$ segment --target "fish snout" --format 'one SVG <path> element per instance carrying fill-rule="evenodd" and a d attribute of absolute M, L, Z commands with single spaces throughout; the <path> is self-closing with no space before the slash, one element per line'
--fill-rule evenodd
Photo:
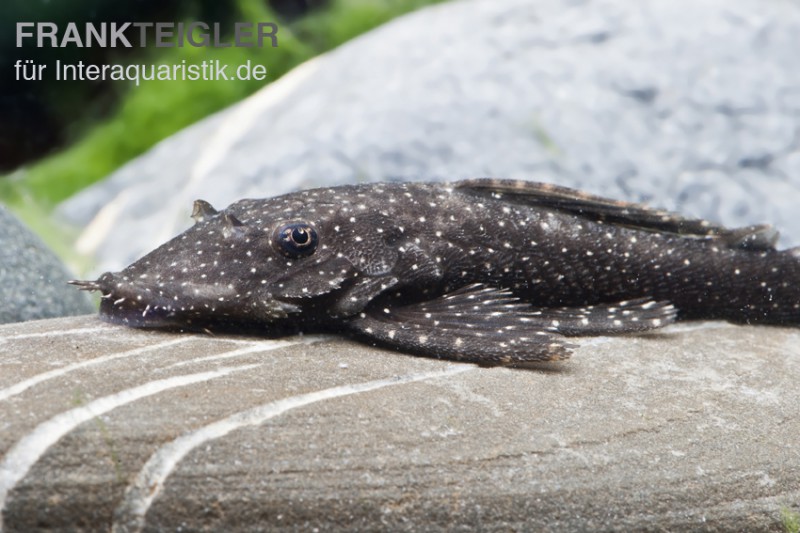
<path fill-rule="evenodd" d="M 81 290 L 93 292 L 98 290 L 101 294 L 101 300 L 99 314 L 105 320 L 134 327 L 168 327 L 176 325 L 175 316 L 176 307 L 173 300 L 157 287 L 139 280 L 134 280 L 119 273 L 106 272 L 96 280 L 71 280 L 67 283 L 77 286 Z"/>

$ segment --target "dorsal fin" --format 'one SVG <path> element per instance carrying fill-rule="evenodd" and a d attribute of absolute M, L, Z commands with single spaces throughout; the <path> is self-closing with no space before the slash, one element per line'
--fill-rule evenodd
<path fill-rule="evenodd" d="M 775 249 L 779 237 L 779 233 L 774 227 L 765 224 L 732 229 L 723 237 L 727 245 L 732 248 L 737 248 L 761 251 Z"/>
<path fill-rule="evenodd" d="M 613 200 L 558 185 L 517 180 L 503 180 L 483 178 L 460 181 L 454 184 L 457 189 L 488 195 L 501 196 L 509 201 L 546 207 L 604 222 L 655 232 L 660 232 L 699 238 L 719 239 L 728 247 L 760 250 L 773 249 L 777 239 L 777 231 L 767 225 L 762 225 L 731 229 L 700 219 L 687 218 L 675 213 L 638 204 Z"/>

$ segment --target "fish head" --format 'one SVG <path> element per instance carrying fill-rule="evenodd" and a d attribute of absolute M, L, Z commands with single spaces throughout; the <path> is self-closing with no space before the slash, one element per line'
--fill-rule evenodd
<path fill-rule="evenodd" d="M 358 312 L 375 296 L 397 283 L 393 271 L 397 263 L 396 228 L 379 212 L 336 197 L 320 198 L 321 192 L 312 190 L 267 200 L 242 200 L 219 212 L 202 200 L 195 202 L 194 225 L 121 271 L 104 273 L 95 281 L 71 281 L 82 289 L 101 291 L 100 316 L 109 321 L 137 327 L 201 330 L 251 327 L 284 330 L 301 329 L 312 323 L 324 325 Z"/>

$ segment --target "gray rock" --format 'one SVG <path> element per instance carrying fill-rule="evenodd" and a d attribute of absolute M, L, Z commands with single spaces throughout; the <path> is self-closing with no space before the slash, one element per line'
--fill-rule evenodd
<path fill-rule="evenodd" d="M 800 3 L 751 0 L 690 0 L 630 2 L 626 0 L 474 0 L 437 5 L 394 21 L 296 69 L 252 97 L 172 137 L 110 177 L 60 206 L 63 214 L 88 226 L 82 238 L 83 250 L 96 253 L 102 270 L 120 268 L 188 226 L 192 199 L 203 198 L 221 207 L 244 196 L 263 197 L 311 186 L 405 178 L 418 179 L 490 176 L 551 181 L 622 199 L 643 201 L 731 225 L 772 222 L 784 231 L 783 245 L 800 244 L 800 220 L 795 211 L 800 199 L 800 60 L 796 41 L 800 30 Z"/>
<path fill-rule="evenodd" d="M 343 339 L 312 336 L 279 340 L 144 332 L 103 324 L 93 317 L 79 317 L 0 326 L 0 528 L 7 532 L 40 529 L 129 531 L 214 530 L 565 531 L 632 530 L 779 531 L 782 511 L 800 512 L 800 454 L 796 453 L 800 424 L 800 330 L 735 326 L 711 322 L 673 326 L 649 336 L 586 339 L 570 361 L 527 369 L 487 368 L 420 358 L 370 348 Z"/>
<path fill-rule="evenodd" d="M 65 267 L 41 240 L 12 215 L 4 206 L 0 205 L 0 303 L 0 323 L 4 323 L 90 313 L 94 310 L 87 295 L 79 292 L 65 283 L 71 278 Z"/>

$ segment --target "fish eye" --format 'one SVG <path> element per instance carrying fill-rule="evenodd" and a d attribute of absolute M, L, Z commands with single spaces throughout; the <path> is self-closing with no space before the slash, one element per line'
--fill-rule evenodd
<path fill-rule="evenodd" d="M 288 257 L 295 258 L 306 256 L 311 254 L 315 251 L 318 241 L 318 236 L 316 230 L 309 224 L 305 222 L 289 222 L 278 227 L 273 234 L 273 244 L 279 252 Z"/>

